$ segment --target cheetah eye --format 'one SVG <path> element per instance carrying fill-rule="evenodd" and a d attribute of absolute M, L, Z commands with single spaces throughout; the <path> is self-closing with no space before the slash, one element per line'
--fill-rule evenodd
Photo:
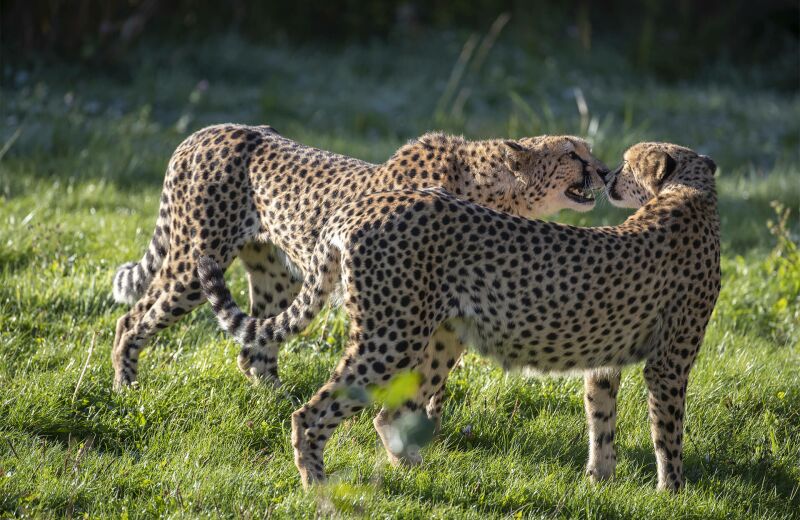
<path fill-rule="evenodd" d="M 578 154 L 576 152 L 572 151 L 568 154 L 570 158 L 576 160 L 580 160 L 580 158 Z"/>

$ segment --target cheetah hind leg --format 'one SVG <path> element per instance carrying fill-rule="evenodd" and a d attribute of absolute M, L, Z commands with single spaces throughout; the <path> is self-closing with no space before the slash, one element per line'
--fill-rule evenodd
<path fill-rule="evenodd" d="M 137 380 L 139 355 L 153 336 L 174 323 L 204 302 L 199 280 L 196 276 L 192 259 L 187 257 L 166 261 L 140 300 L 117 323 L 116 333 L 112 350 L 112 363 L 115 371 L 114 388 L 120 390 L 133 384 Z M 179 272 L 176 266 L 178 262 L 186 263 L 189 267 L 177 284 L 172 273 Z M 230 258 L 226 257 L 220 262 L 224 270 L 230 263 Z"/>
<path fill-rule="evenodd" d="M 419 450 L 430 442 L 439 429 L 441 418 L 441 401 L 445 384 L 450 371 L 463 353 L 464 347 L 452 330 L 446 324 L 437 329 L 423 351 L 420 362 L 413 370 L 421 374 L 421 383 L 416 396 L 394 411 L 384 407 L 372 422 L 383 444 L 391 465 L 418 465 L 423 461 Z"/>
<path fill-rule="evenodd" d="M 658 479 L 657 489 L 675 492 L 681 489 L 684 484 L 682 456 L 683 452 L 683 425 L 688 369 L 676 362 L 666 363 L 662 359 L 649 359 L 645 365 L 644 374 L 649 393 L 648 404 L 651 427 L 651 435 L 655 450 Z M 685 362 L 690 366 L 692 358 Z"/>
<path fill-rule="evenodd" d="M 273 317 L 286 309 L 300 290 L 301 282 L 294 279 L 278 257 L 276 249 L 273 245 L 253 242 L 245 246 L 239 255 L 247 273 L 248 277 L 250 304 L 250 315 L 261 318 Z M 278 370 L 278 357 L 280 342 L 262 342 L 254 348 L 243 348 L 238 355 L 237 362 L 239 369 L 248 379 L 257 384 L 271 385 L 276 388 L 281 386 Z"/>

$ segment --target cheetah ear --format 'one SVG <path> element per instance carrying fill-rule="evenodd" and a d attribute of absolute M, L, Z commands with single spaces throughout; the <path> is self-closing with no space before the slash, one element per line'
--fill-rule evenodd
<path fill-rule="evenodd" d="M 502 143 L 505 145 L 504 158 L 506 166 L 513 172 L 518 172 L 522 170 L 524 165 L 531 163 L 535 157 L 535 152 L 531 149 L 524 146 L 516 141 L 510 140 L 506 140 Z"/>
<path fill-rule="evenodd" d="M 511 140 L 506 140 L 505 139 L 504 144 L 512 150 L 520 152 L 525 150 L 525 147 L 523 146 L 519 143 L 515 141 Z"/>
<path fill-rule="evenodd" d="M 656 182 L 660 185 L 667 180 L 668 177 L 673 174 L 677 166 L 677 161 L 669 154 L 663 151 L 657 162 L 657 169 Z"/>
<path fill-rule="evenodd" d="M 709 157 L 705 155 L 698 155 L 698 156 L 706 165 L 711 171 L 712 175 L 716 172 L 717 166 L 715 162 Z"/>

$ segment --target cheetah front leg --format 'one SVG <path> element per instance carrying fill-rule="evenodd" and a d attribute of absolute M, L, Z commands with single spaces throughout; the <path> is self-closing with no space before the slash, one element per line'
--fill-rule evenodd
<path fill-rule="evenodd" d="M 584 401 L 589 433 L 589 458 L 586 471 L 593 482 L 609 479 L 613 476 L 616 467 L 617 457 L 614 444 L 616 417 L 616 404 L 621 374 L 619 368 L 612 368 L 587 371 L 584 376 Z"/>
<path fill-rule="evenodd" d="M 246 245 L 239 256 L 242 261 L 248 276 L 250 304 L 250 315 L 257 317 L 272 317 L 286 309 L 300 290 L 302 282 L 294 279 L 278 257 L 276 249 L 272 244 L 260 244 L 256 242 Z M 238 355 L 238 367 L 251 381 L 270 383 L 277 387 L 281 385 L 278 370 L 278 362 L 279 342 L 269 342 L 254 348 L 243 348 Z"/>

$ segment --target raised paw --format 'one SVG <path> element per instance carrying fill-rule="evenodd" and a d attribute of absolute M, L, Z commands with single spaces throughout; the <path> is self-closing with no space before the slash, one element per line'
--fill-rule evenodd
<path fill-rule="evenodd" d="M 411 467 L 420 465 L 423 460 L 418 448 L 408 450 L 399 454 L 395 454 L 387 450 L 387 456 L 391 465 L 394 466 L 404 466 Z"/>
<path fill-rule="evenodd" d="M 400 465 L 413 466 L 421 464 L 423 459 L 420 453 L 421 448 L 429 442 L 433 435 L 434 425 L 431 420 L 418 414 L 406 414 L 391 423 L 387 420 L 388 414 L 382 411 L 373 421 L 374 426 L 383 444 L 390 462 L 394 466 Z"/>

